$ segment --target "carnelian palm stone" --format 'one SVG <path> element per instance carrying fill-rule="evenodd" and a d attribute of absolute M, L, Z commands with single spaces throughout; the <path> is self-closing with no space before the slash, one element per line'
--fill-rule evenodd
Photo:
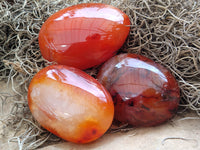
<path fill-rule="evenodd" d="M 177 82 L 170 72 L 165 68 L 159 64 L 143 56 L 134 54 L 122 54 L 112 58 L 103 65 L 98 75 L 98 79 L 108 90 L 112 95 L 115 107 L 115 119 L 119 121 L 124 123 L 128 123 L 134 126 L 154 126 L 162 123 L 170 119 L 176 113 L 179 103 L 180 96 L 179 89 Z"/>
<path fill-rule="evenodd" d="M 112 99 L 108 91 L 95 79 L 84 72 L 78 69 L 71 67 L 59 65 L 53 65 L 45 68 L 39 71 L 34 77 L 31 82 L 29 86 L 28 97 L 28 103 L 31 111 L 36 120 L 45 128 L 56 135 L 68 141 L 79 143 L 87 143 L 95 140 L 104 134 L 110 126 L 112 122 L 114 114 L 114 107 Z"/>
<path fill-rule="evenodd" d="M 112 6 L 100 3 L 84 3 L 65 8 L 57 12 L 48 18 L 42 26 L 39 35 L 39 44 L 41 52 L 44 58 L 50 61 L 53 61 L 59 64 L 72 66 L 81 69 L 86 69 L 94 66 L 99 65 L 113 56 L 116 52 L 124 43 L 129 33 L 130 27 L 130 21 L 128 16 L 123 12 L 117 8 Z"/>

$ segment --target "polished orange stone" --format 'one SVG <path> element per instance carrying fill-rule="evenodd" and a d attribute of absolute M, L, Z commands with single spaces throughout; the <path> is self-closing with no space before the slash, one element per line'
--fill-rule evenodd
<path fill-rule="evenodd" d="M 114 114 L 114 107 L 112 99 L 110 95 L 106 89 L 95 79 L 84 72 L 76 68 L 59 65 L 53 65 L 45 68 L 38 72 L 34 77 L 31 82 L 29 86 L 28 93 L 28 101 L 29 107 L 33 115 L 38 122 L 45 128 L 54 134 L 66 140 L 77 143 L 87 143 L 95 140 L 104 134 L 110 126 L 112 122 Z"/>
<path fill-rule="evenodd" d="M 129 33 L 130 27 L 130 21 L 127 15 L 120 10 L 112 6 L 104 4 L 98 3 L 87 3 L 85 4 L 81 4 L 69 7 L 59 11 L 48 18 L 43 25 L 39 33 L 39 44 L 41 52 L 44 58 L 50 61 L 58 62 L 56 63 L 61 64 L 68 65 L 82 69 L 86 69 L 100 64 L 113 56 L 118 49 L 122 46 L 126 39 Z"/>
<path fill-rule="evenodd" d="M 119 121 L 124 123 L 128 123 L 134 126 L 152 126 L 160 124 L 168 120 L 173 117 L 177 110 L 179 104 L 180 96 L 179 88 L 177 82 L 171 73 L 165 68 L 159 64 L 143 56 L 134 54 L 122 54 L 112 58 L 103 65 L 98 75 L 98 79 L 108 90 L 111 94 L 113 98 L 115 107 L 115 119 Z"/>

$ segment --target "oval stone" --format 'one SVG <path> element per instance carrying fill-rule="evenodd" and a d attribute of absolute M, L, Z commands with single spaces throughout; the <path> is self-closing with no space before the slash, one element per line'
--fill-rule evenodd
<path fill-rule="evenodd" d="M 124 123 L 128 123 L 134 126 L 154 126 L 165 122 L 175 115 L 179 104 L 180 96 L 180 92 L 177 81 L 169 71 L 161 65 L 143 56 L 134 54 L 122 54 L 112 58 L 103 65 L 98 75 L 98 79 L 108 90 L 112 95 L 115 107 L 115 119 L 119 121 Z"/>

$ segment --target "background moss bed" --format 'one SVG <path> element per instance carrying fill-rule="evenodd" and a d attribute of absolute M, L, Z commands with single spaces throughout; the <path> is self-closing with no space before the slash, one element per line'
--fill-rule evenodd
<path fill-rule="evenodd" d="M 38 34 L 41 27 L 45 20 L 51 15 L 61 9 L 78 3 L 97 2 L 109 4 L 119 8 L 127 14 L 131 21 L 131 30 L 128 38 L 125 44 L 117 53 L 135 53 L 140 54 L 152 59 L 168 68 L 178 80 L 181 91 L 181 106 L 186 110 L 193 110 L 200 116 L 200 4 L 198 0 L 109 0 L 30 0 L 9 0 L 5 1 L 0 1 L 0 83 L 6 83 L 10 88 L 12 92 L 6 93 L 0 91 L 0 121 L 3 126 L 3 131 L 0 135 L 3 138 L 11 137 L 7 142 L 17 142 L 19 149 L 34 149 L 45 145 L 51 143 L 59 142 L 61 140 L 40 127 L 32 117 L 28 108 L 26 95 L 29 82 L 36 73 L 42 68 L 53 63 L 51 63 L 43 59 L 39 50 L 38 39 Z M 94 77 L 96 76 L 99 66 L 84 71 Z M 11 130 L 15 131 L 14 135 L 8 134 Z"/>

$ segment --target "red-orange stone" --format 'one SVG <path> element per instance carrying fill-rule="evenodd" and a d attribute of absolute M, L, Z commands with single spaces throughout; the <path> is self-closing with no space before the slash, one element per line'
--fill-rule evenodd
<path fill-rule="evenodd" d="M 77 143 L 87 143 L 95 140 L 104 134 L 110 126 L 112 122 L 114 114 L 114 107 L 112 99 L 108 91 L 95 79 L 84 72 L 76 68 L 59 65 L 53 65 L 45 68 L 38 72 L 34 77 L 31 82 L 29 86 L 28 95 L 28 101 L 29 107 L 33 115 L 38 122 L 45 128 L 56 135 L 66 140 Z"/>
<path fill-rule="evenodd" d="M 104 4 L 98 3 L 88 3 L 84 4 L 81 4 L 65 8 L 66 9 L 61 10 L 49 17 L 43 25 L 39 33 L 39 44 L 41 52 L 44 58 L 50 61 L 58 62 L 58 64 L 69 65 L 81 69 L 86 69 L 100 64 L 113 56 L 118 49 L 122 46 L 126 39 L 129 33 L 130 27 L 130 21 L 127 15 L 120 10 L 112 6 Z"/>
<path fill-rule="evenodd" d="M 124 123 L 128 123 L 134 126 L 154 126 L 162 123 L 170 119 L 176 112 L 179 104 L 180 94 L 179 88 L 177 82 L 170 72 L 165 68 L 159 64 L 143 56 L 134 54 L 122 54 L 112 58 L 103 65 L 98 75 L 98 79 L 108 90 L 111 94 L 113 98 L 115 107 L 115 119 L 119 121 Z"/>

